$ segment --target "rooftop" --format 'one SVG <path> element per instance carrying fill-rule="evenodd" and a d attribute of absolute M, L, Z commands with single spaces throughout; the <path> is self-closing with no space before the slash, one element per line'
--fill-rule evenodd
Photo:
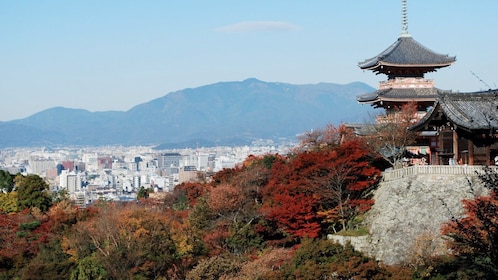
<path fill-rule="evenodd" d="M 436 69 L 449 66 L 456 61 L 456 58 L 434 52 L 413 39 L 410 35 L 406 34 L 404 36 L 400 36 L 396 42 L 395 42 L 385 50 L 376 56 L 358 64 L 361 69 L 366 70 L 371 70 L 378 74 L 382 73 L 391 76 L 395 75 L 400 76 L 414 77 L 421 76 L 425 73 L 432 72 Z"/>
<path fill-rule="evenodd" d="M 440 118 L 441 112 L 451 122 L 459 128 L 467 131 L 488 130 L 498 130 L 498 89 L 485 91 L 468 93 L 439 92 L 435 106 L 417 124 L 412 127 L 413 130 L 424 126 L 433 119 Z"/>

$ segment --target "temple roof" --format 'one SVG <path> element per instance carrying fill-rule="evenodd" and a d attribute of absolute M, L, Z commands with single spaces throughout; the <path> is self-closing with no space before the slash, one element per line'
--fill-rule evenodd
<path fill-rule="evenodd" d="M 433 88 L 390 88 L 386 89 L 378 90 L 374 92 L 361 95 L 356 97 L 359 103 L 374 103 L 383 101 L 398 102 L 419 101 L 424 101 L 435 102 L 437 95 L 440 90 L 436 88 L 432 87 Z"/>
<path fill-rule="evenodd" d="M 417 130 L 426 126 L 432 120 L 443 114 L 451 122 L 459 128 L 467 131 L 486 130 L 498 130 L 498 90 L 489 90 L 489 91 L 466 93 L 440 92 L 434 107 L 417 123 L 410 129 Z"/>
<path fill-rule="evenodd" d="M 456 58 L 436 53 L 422 45 L 408 35 L 398 37 L 398 40 L 385 50 L 376 56 L 358 64 L 361 69 L 366 70 L 372 70 L 378 74 L 382 73 L 390 76 L 393 70 L 400 70 L 404 68 L 418 68 L 421 73 L 431 72 L 438 68 L 446 67 L 455 62 Z"/>

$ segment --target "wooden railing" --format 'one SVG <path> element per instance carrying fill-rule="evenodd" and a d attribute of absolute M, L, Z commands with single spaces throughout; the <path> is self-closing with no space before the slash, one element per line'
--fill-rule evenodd
<path fill-rule="evenodd" d="M 383 180 L 386 181 L 397 179 L 412 175 L 424 174 L 435 175 L 456 175 L 475 176 L 480 173 L 483 173 L 484 166 L 476 165 L 416 165 L 412 166 L 398 169 L 387 170 L 383 172 Z M 489 167 L 498 173 L 498 167 L 494 166 Z"/>

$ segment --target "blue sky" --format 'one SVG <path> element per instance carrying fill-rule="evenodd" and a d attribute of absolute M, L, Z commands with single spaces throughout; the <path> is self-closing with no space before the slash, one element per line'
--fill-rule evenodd
<path fill-rule="evenodd" d="M 91 111 L 128 110 L 134 106 L 185 88 L 192 88 L 222 81 L 240 81 L 248 78 L 297 84 L 327 82 L 344 84 L 360 80 L 374 87 L 386 76 L 361 71 L 356 64 L 376 55 L 395 42 L 401 32 L 401 0 L 356 0 L 340 1 L 328 0 L 302 1 L 244 0 L 236 1 L 150 0 L 146 1 L 78 0 L 45 1 L 41 0 L 0 0 L 0 96 L 1 100 L 0 121 L 24 118 L 43 110 L 57 106 L 86 109 Z M 469 1 L 465 0 L 408 0 L 408 30 L 416 40 L 436 52 L 458 57 L 454 65 L 427 76 L 434 79 L 438 88 L 465 91 L 472 91 L 497 87 L 498 43 L 496 16 L 498 0 Z"/>

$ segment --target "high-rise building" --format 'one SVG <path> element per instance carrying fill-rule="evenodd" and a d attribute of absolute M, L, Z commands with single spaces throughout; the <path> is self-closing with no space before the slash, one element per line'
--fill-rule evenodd
<path fill-rule="evenodd" d="M 57 166 L 56 165 L 55 161 L 51 159 L 41 158 L 31 158 L 29 161 L 29 165 L 31 172 L 31 173 L 39 175 L 44 175 L 47 170 L 52 169 Z"/>
<path fill-rule="evenodd" d="M 180 167 L 180 163 L 182 159 L 182 155 L 178 153 L 162 153 L 157 156 L 158 163 L 158 168 L 176 167 Z"/>
<path fill-rule="evenodd" d="M 178 183 L 180 184 L 182 183 L 196 180 L 198 176 L 198 172 L 195 166 L 184 166 L 179 169 L 178 178 Z"/>
<path fill-rule="evenodd" d="M 73 172 L 75 171 L 62 170 L 60 175 L 59 176 L 59 185 L 61 189 L 66 190 L 70 193 L 74 193 L 81 190 L 82 184 L 81 175 L 78 173 Z"/>

